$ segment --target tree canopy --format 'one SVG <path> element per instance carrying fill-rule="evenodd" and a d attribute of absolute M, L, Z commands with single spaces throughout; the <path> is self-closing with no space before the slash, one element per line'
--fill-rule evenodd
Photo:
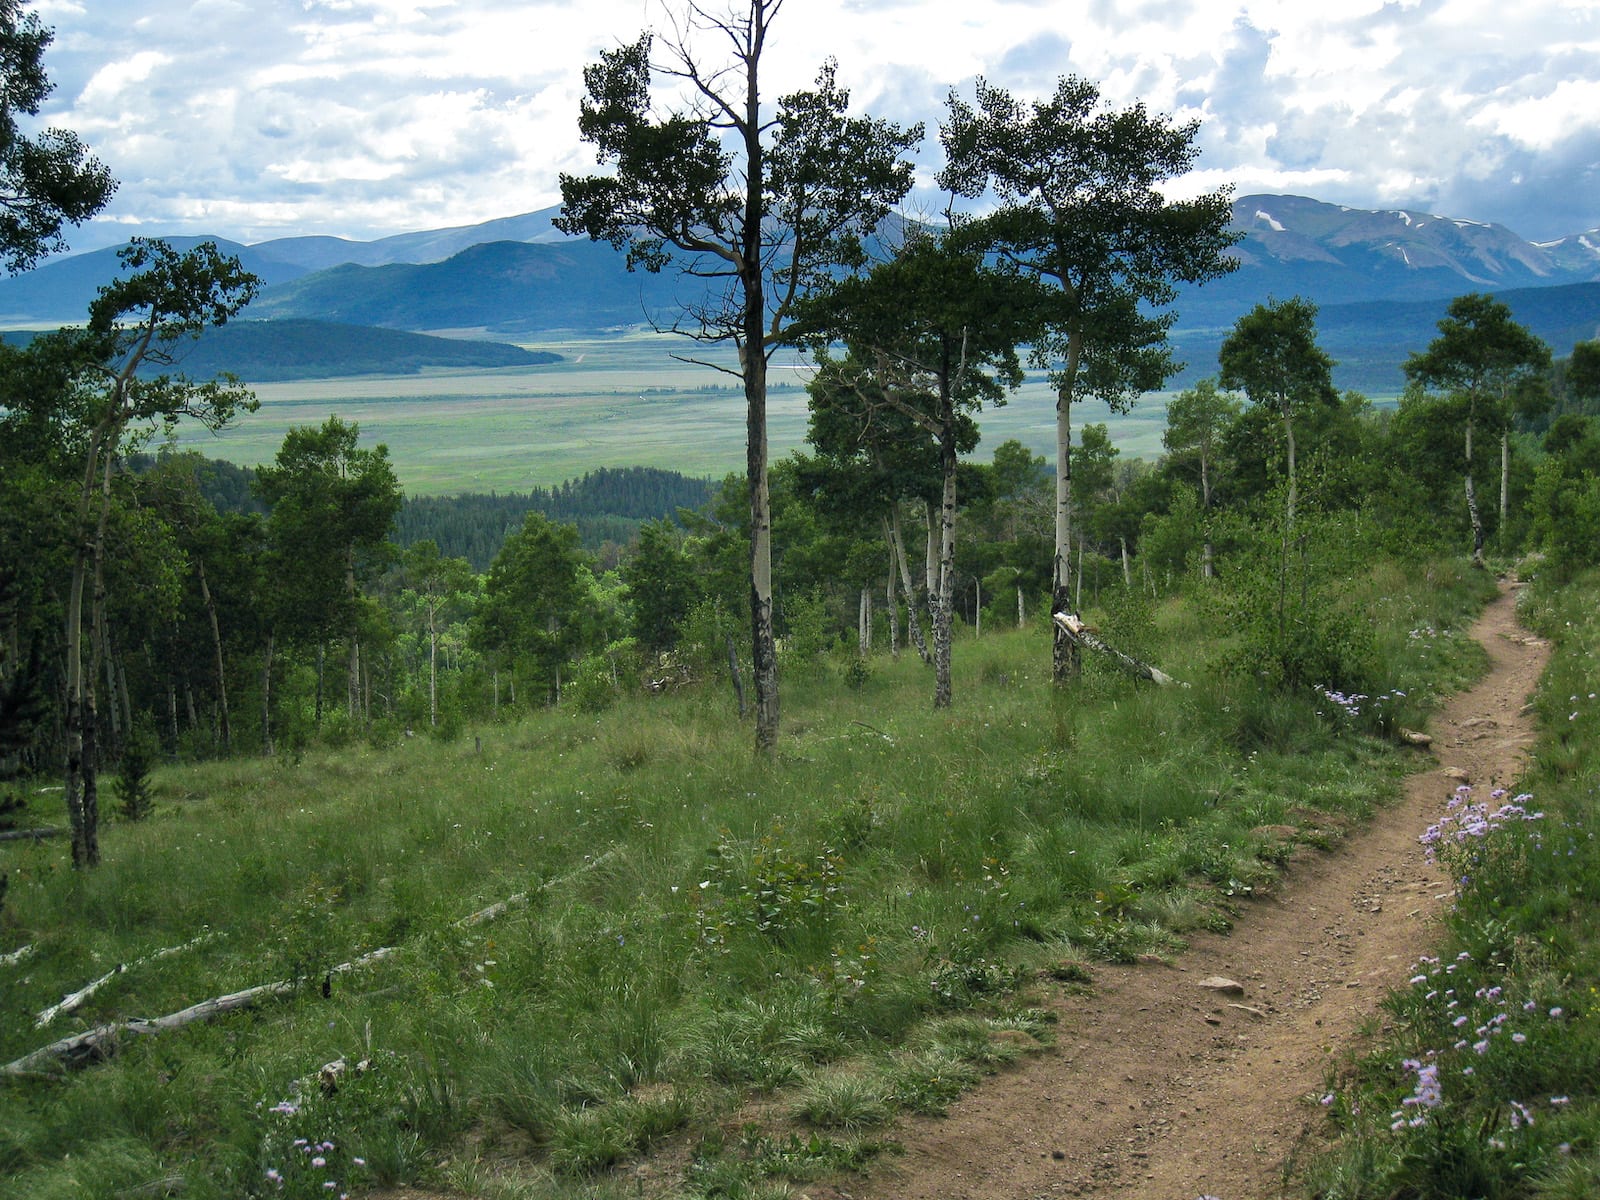
<path fill-rule="evenodd" d="M 992 214 L 967 222 L 964 236 L 1048 287 L 1029 340 L 1035 363 L 1047 369 L 1057 394 L 1057 490 L 1053 612 L 1070 610 L 1072 536 L 1071 405 L 1083 395 L 1096 396 L 1120 412 L 1142 393 L 1158 389 L 1175 370 L 1167 340 L 1178 283 L 1203 283 L 1235 268 L 1226 252 L 1238 236 L 1228 230 L 1231 213 L 1227 190 L 1172 202 L 1159 185 L 1189 170 L 1197 155 L 1198 121 L 1177 122 L 1138 103 L 1120 110 L 1104 105 L 1097 85 L 1077 76 L 1063 76 L 1048 99 L 1024 103 L 980 77 L 973 105 L 952 93 L 941 137 L 947 161 L 939 184 L 969 198 L 992 190 L 1000 203 Z M 1076 646 L 1057 629 L 1053 671 L 1059 683 L 1077 672 Z"/>

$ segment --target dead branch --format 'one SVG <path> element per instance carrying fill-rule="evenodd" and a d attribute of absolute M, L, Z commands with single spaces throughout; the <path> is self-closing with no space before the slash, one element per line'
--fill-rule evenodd
<path fill-rule="evenodd" d="M 1105 643 L 1094 631 L 1073 614 L 1062 612 L 1054 615 L 1054 622 L 1074 641 L 1109 657 L 1127 672 L 1162 686 L 1189 686 L 1154 667 Z"/>

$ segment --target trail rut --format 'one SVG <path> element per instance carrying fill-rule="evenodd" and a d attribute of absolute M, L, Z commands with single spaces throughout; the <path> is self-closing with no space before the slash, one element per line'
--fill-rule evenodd
<path fill-rule="evenodd" d="M 907 1153 L 876 1163 L 869 1178 L 801 1189 L 812 1200 L 1036 1200 L 1054 1197 L 1261 1200 L 1287 1196 L 1284 1165 L 1323 1119 L 1315 1100 L 1327 1065 L 1378 1012 L 1378 1001 L 1433 944 L 1450 885 L 1422 855 L 1418 840 L 1464 777 L 1480 789 L 1515 781 L 1534 739 L 1533 719 L 1523 710 L 1548 656 L 1548 647 L 1517 626 L 1514 587 L 1506 586 L 1471 630 L 1492 660 L 1487 676 L 1443 705 L 1431 724 L 1433 759 L 1408 780 L 1402 801 L 1380 812 L 1330 853 L 1300 852 L 1269 897 L 1248 902 L 1229 936 L 1199 935 L 1174 966 L 1096 967 L 1092 996 L 1054 998 L 1062 1019 L 1056 1044 L 965 1096 L 945 1118 L 908 1121 L 896 1133 Z M 1199 984 L 1215 975 L 1243 984 L 1242 994 L 1222 995 Z"/>

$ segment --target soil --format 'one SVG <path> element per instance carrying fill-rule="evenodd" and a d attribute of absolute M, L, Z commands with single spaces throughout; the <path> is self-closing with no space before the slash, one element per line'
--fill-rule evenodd
<path fill-rule="evenodd" d="M 1270 895 L 1246 903 L 1230 935 L 1199 935 L 1174 965 L 1097 966 L 1090 995 L 1053 997 L 1060 1019 L 1056 1043 L 968 1094 L 943 1118 L 908 1121 L 894 1133 L 906 1153 L 876 1163 L 869 1177 L 802 1189 L 811 1200 L 1040 1200 L 1047 1197 L 1264 1200 L 1293 1195 L 1289 1178 L 1297 1155 L 1317 1140 L 1326 1121 L 1317 1100 L 1332 1065 L 1381 1021 L 1380 1000 L 1437 941 L 1437 916 L 1450 899 L 1450 884 L 1424 857 L 1417 839 L 1464 780 L 1480 791 L 1516 781 L 1535 734 L 1527 703 L 1548 656 L 1548 646 L 1516 625 L 1514 585 L 1506 585 L 1472 630 L 1492 660 L 1487 677 L 1443 706 L 1400 803 L 1382 810 L 1330 852 L 1298 851 Z M 1235 982 L 1239 990 L 1214 990 L 1216 980 Z"/>

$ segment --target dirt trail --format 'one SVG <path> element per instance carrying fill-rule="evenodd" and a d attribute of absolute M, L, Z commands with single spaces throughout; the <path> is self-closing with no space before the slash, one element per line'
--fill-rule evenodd
<path fill-rule="evenodd" d="M 1056 1046 L 971 1092 L 943 1119 L 917 1119 L 897 1132 L 907 1154 L 877 1164 L 870 1179 L 807 1189 L 815 1200 L 1034 1200 L 1047 1197 L 1262 1200 L 1283 1196 L 1285 1160 L 1322 1118 L 1315 1101 L 1332 1055 L 1354 1039 L 1387 988 L 1404 981 L 1418 956 L 1430 950 L 1449 884 L 1425 861 L 1417 841 L 1463 776 L 1481 789 L 1515 780 L 1534 737 L 1532 719 L 1522 711 L 1549 653 L 1545 644 L 1523 632 L 1514 619 L 1515 588 L 1506 587 L 1472 630 L 1491 655 L 1489 675 L 1445 705 L 1432 722 L 1434 762 L 1409 779 L 1403 802 L 1381 812 L 1330 854 L 1298 854 L 1271 897 L 1249 903 L 1230 935 L 1198 937 L 1175 966 L 1097 967 L 1092 996 L 1057 998 L 1062 1018 Z M 1213 975 L 1242 983 L 1243 994 L 1221 995 L 1199 985 Z"/>

